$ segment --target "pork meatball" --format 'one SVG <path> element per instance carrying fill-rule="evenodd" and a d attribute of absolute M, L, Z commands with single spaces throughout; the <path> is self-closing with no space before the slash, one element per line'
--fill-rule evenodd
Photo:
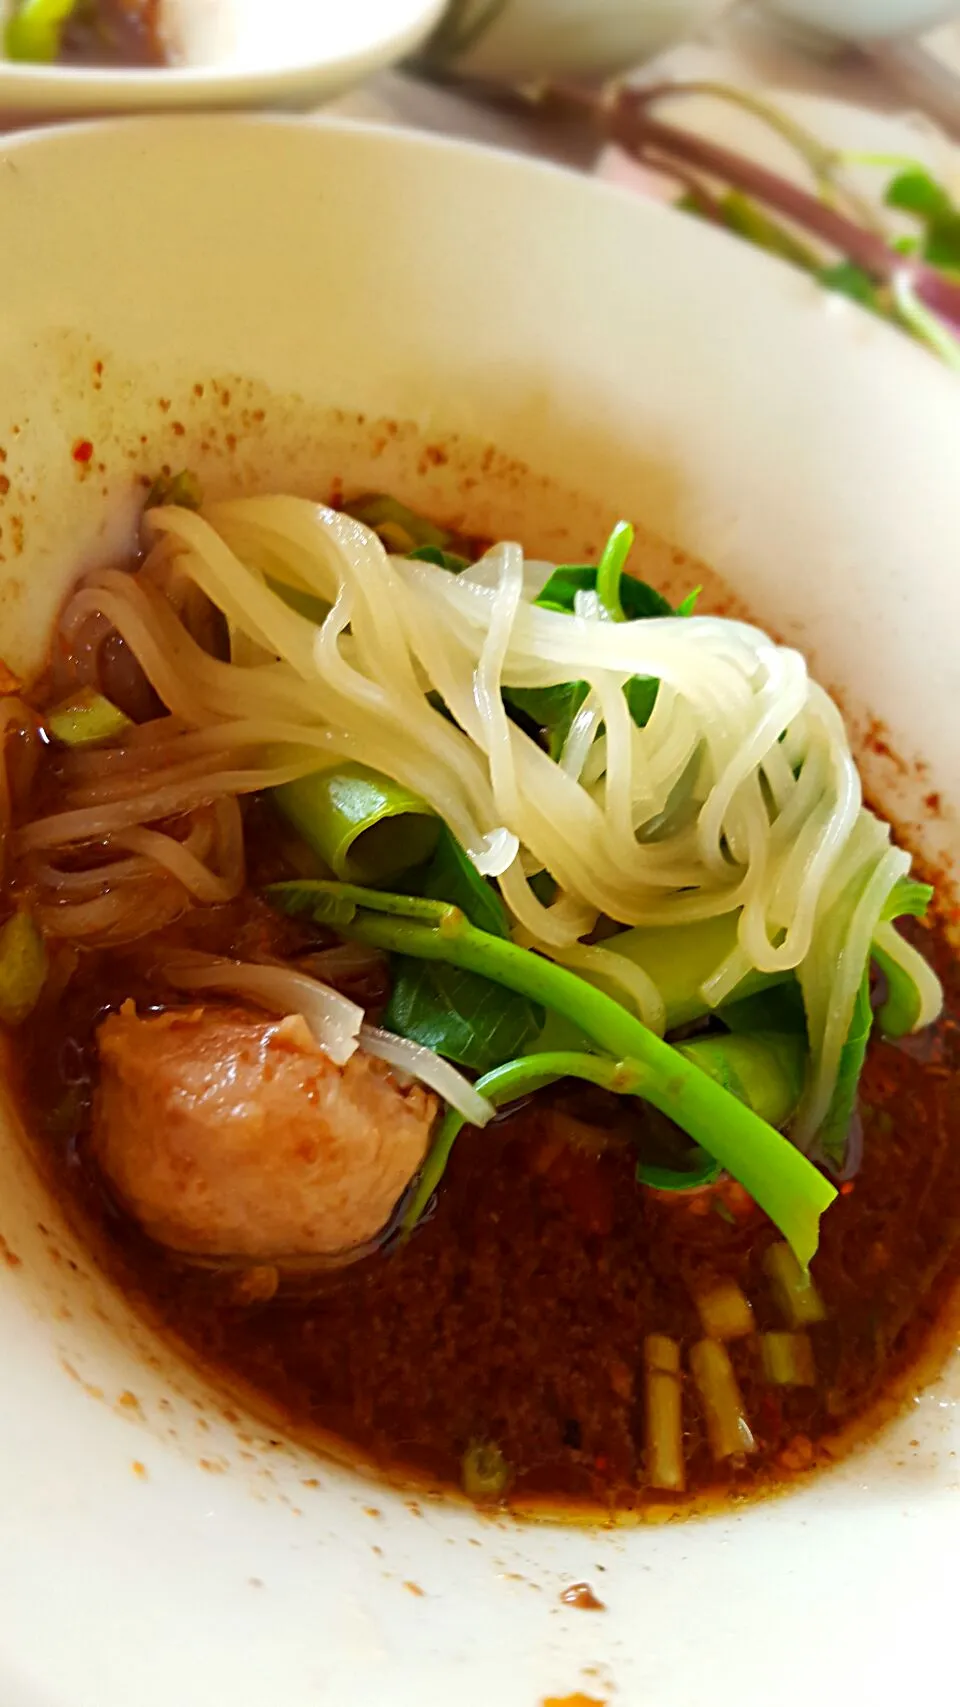
<path fill-rule="evenodd" d="M 341 1068 L 319 1048 L 301 1017 L 274 1019 L 236 1007 L 204 1006 L 139 1017 L 130 1002 L 102 1022 L 98 1035 L 100 1074 L 93 1115 L 92 1146 L 96 1158 L 122 1204 L 152 1238 L 173 1250 L 197 1256 L 273 1259 L 330 1255 L 364 1243 L 382 1230 L 404 1190 L 424 1159 L 438 1100 L 418 1084 L 400 1083 L 383 1062 L 359 1051 Z"/>

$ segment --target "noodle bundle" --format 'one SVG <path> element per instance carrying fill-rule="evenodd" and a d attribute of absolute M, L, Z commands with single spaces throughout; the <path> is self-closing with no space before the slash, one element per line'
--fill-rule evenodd
<path fill-rule="evenodd" d="M 457 574 L 431 561 L 390 555 L 372 530 L 345 514 L 289 496 L 212 503 L 199 514 L 170 506 L 146 512 L 154 546 L 137 576 L 111 570 L 88 576 L 63 612 L 62 644 L 91 629 L 118 635 L 170 716 L 134 730 L 122 747 L 66 755 L 62 809 L 22 826 L 15 839 L 17 856 L 41 857 L 51 890 L 50 929 L 81 935 L 98 928 L 122 934 L 126 896 L 141 904 L 148 875 L 157 914 L 235 894 L 244 880 L 236 798 L 345 761 L 360 761 L 422 797 L 465 848 L 478 873 L 496 878 L 518 939 L 614 991 L 655 1030 L 663 1030 L 663 999 L 644 970 L 587 941 L 601 916 L 625 926 L 672 926 L 736 914 L 736 942 L 702 987 L 712 1007 L 729 999 L 748 974 L 795 972 L 803 988 L 814 1065 L 794 1135 L 809 1143 L 829 1105 L 869 949 L 892 891 L 911 863 L 864 802 L 839 710 L 808 674 L 802 655 L 746 623 L 704 615 L 611 622 L 594 593 L 579 593 L 571 613 L 534 603 L 553 566 L 528 562 L 517 544 L 501 543 Z M 583 700 L 555 757 L 508 710 L 505 695 L 557 688 L 582 682 Z M 223 615 L 229 634 L 230 659 L 215 656 L 190 629 L 200 593 Z M 647 722 L 632 719 L 624 688 L 636 677 L 659 683 Z M 83 871 L 70 868 L 70 855 L 95 845 L 103 857 Z M 538 899 L 538 873 L 553 879 L 553 899 Z"/>

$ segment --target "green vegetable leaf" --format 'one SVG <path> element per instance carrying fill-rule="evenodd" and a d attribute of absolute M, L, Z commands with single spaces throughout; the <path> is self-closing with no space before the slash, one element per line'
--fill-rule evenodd
<path fill-rule="evenodd" d="M 883 312 L 878 286 L 872 277 L 864 269 L 849 261 L 842 261 L 819 268 L 817 275 L 822 285 L 831 290 L 844 295 L 865 307 L 879 313 Z"/>
<path fill-rule="evenodd" d="M 355 908 L 354 916 L 340 929 L 345 936 L 432 963 L 443 962 L 473 972 L 568 1019 L 604 1057 L 638 1070 L 636 1090 L 705 1149 L 737 1179 L 784 1233 L 802 1266 L 807 1266 L 817 1247 L 820 1216 L 836 1198 L 836 1191 L 789 1141 L 681 1053 L 648 1030 L 628 1009 L 566 968 L 472 926 L 459 909 L 427 898 L 400 895 L 349 885 L 298 882 L 271 885 L 267 897 L 284 912 L 316 914 L 330 893 Z"/>
<path fill-rule="evenodd" d="M 861 983 L 847 1036 L 842 1049 L 836 1083 L 832 1099 L 817 1136 L 818 1148 L 827 1159 L 838 1166 L 844 1162 L 850 1126 L 857 1106 L 857 1092 L 873 1021 L 870 997 L 870 977 L 867 968 Z"/>
<path fill-rule="evenodd" d="M 922 252 L 926 261 L 944 273 L 955 276 L 960 272 L 960 213 L 929 226 L 926 239 L 922 246 Z"/>
<path fill-rule="evenodd" d="M 675 614 L 679 616 L 689 616 L 693 615 L 703 587 L 697 586 L 687 595 L 676 608 Z"/>
<path fill-rule="evenodd" d="M 764 1030 L 713 1035 L 676 1045 L 678 1052 L 708 1074 L 739 1100 L 777 1129 L 784 1126 L 795 1111 L 802 1094 L 807 1051 L 805 1033 Z"/>
<path fill-rule="evenodd" d="M 468 566 L 468 559 L 457 554 L 445 551 L 436 546 L 428 544 L 414 549 L 407 554 L 410 559 L 414 560 L 425 561 L 454 573 L 459 573 Z"/>
<path fill-rule="evenodd" d="M 613 529 L 598 566 L 562 565 L 555 570 L 535 602 L 541 607 L 569 614 L 573 612 L 577 591 L 594 591 L 617 621 L 691 614 L 700 588 L 689 594 L 677 612 L 656 588 L 622 572 L 633 541 L 633 529 L 622 521 Z M 504 700 L 524 713 L 548 733 L 551 758 L 559 759 L 574 719 L 587 696 L 588 688 L 584 682 L 570 682 L 543 689 L 504 689 Z M 623 688 L 633 721 L 641 728 L 650 720 L 659 684 L 655 677 L 634 677 Z"/>
<path fill-rule="evenodd" d="M 537 727 L 551 734 L 562 732 L 558 744 L 551 739 L 550 746 L 551 756 L 557 757 L 562 748 L 574 716 L 585 698 L 588 690 L 584 682 L 572 682 L 539 689 L 504 689 L 503 698 L 508 705 L 522 712 L 534 722 Z"/>
<path fill-rule="evenodd" d="M 784 982 L 772 985 L 724 1006 L 718 1011 L 718 1016 L 730 1031 L 740 1033 L 773 1032 L 806 1036 L 806 1018 L 801 989 L 792 975 Z"/>
<path fill-rule="evenodd" d="M 265 576 L 266 583 L 289 607 L 320 627 L 332 607 L 318 596 L 302 588 L 295 587 L 286 582 L 281 582 L 269 576 Z"/>
<path fill-rule="evenodd" d="M 530 1047 L 540 1032 L 544 1013 L 523 997 L 504 991 L 500 986 L 475 973 L 446 964 L 395 956 L 393 989 L 383 1022 L 386 1028 L 476 1072 L 486 1073 Z"/>
<path fill-rule="evenodd" d="M 884 199 L 887 206 L 916 215 L 924 223 L 951 216 L 957 212 L 947 191 L 923 167 L 917 166 L 903 171 L 893 178 L 886 190 Z"/>
<path fill-rule="evenodd" d="M 909 1035 L 917 1025 L 921 1010 L 920 994 L 908 971 L 891 956 L 882 942 L 875 940 L 872 945 L 872 959 L 886 982 L 886 997 L 876 1015 L 881 1031 L 888 1037 L 901 1037 Z"/>
<path fill-rule="evenodd" d="M 364 495 L 343 506 L 345 513 L 362 522 L 378 534 L 389 551 L 408 556 L 418 547 L 431 546 L 443 551 L 450 541 L 451 535 L 394 498 L 383 494 Z"/>
<path fill-rule="evenodd" d="M 431 899 L 448 902 L 458 906 L 472 924 L 492 935 L 507 939 L 510 934 L 508 915 L 498 892 L 478 871 L 463 848 L 445 825 L 440 834 L 433 857 L 425 873 L 420 892 Z"/>
<path fill-rule="evenodd" d="M 659 682 L 655 677 L 635 676 L 625 684 L 624 692 L 633 721 L 639 727 L 645 727 L 651 717 L 657 697 Z"/>
<path fill-rule="evenodd" d="M 893 179 L 884 197 L 889 206 L 911 214 L 925 229 L 916 248 L 926 261 L 945 272 L 955 274 L 960 272 L 960 211 L 945 188 L 923 169 L 919 167 L 903 172 Z"/>
<path fill-rule="evenodd" d="M 544 1010 L 522 996 L 509 993 L 485 977 L 452 965 L 431 963 L 400 955 L 392 957 L 393 987 L 384 1022 L 387 1028 L 475 1071 L 485 1073 L 528 1048 L 543 1028 Z M 441 833 L 436 851 L 418 886 L 425 897 L 457 905 L 471 924 L 495 938 L 509 939 L 509 921 L 498 892 L 478 873 L 463 848 L 445 826 Z"/>
<path fill-rule="evenodd" d="M 923 919 L 934 896 L 933 886 L 906 876 L 899 878 L 892 889 L 881 914 L 881 922 L 890 922 L 905 915 Z"/>

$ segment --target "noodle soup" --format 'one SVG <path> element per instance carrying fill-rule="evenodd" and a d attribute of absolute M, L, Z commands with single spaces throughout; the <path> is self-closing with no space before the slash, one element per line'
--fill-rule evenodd
<path fill-rule="evenodd" d="M 5 695 L 8 915 L 0 933 L 0 989 L 26 1122 L 102 1258 L 197 1357 L 308 1439 L 358 1453 L 387 1473 L 491 1503 L 652 1513 L 780 1486 L 835 1456 L 881 1417 L 929 1347 L 955 1286 L 960 1170 L 949 1136 L 957 1119 L 957 978 L 925 884 L 863 795 L 839 712 L 797 654 L 746 623 L 701 609 L 695 585 L 666 596 L 644 578 L 649 554 L 622 522 L 592 563 L 555 564 L 526 556 L 519 544 L 465 537 L 381 494 L 361 494 L 339 510 L 289 496 L 211 502 L 189 472 L 157 482 L 142 518 L 143 558 L 88 573 L 64 605 L 44 686 Z"/>

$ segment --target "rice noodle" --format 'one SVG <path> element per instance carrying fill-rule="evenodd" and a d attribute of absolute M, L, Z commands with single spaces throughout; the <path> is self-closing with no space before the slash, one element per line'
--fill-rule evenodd
<path fill-rule="evenodd" d="M 483 1127 L 493 1118 L 495 1111 L 493 1104 L 476 1091 L 466 1078 L 447 1061 L 428 1048 L 379 1028 L 365 1024 L 361 1027 L 360 1042 L 367 1053 L 376 1056 L 410 1077 L 420 1081 L 436 1092 L 450 1106 L 456 1109 L 472 1126 Z"/>
<path fill-rule="evenodd" d="M 184 990 L 211 990 L 237 994 L 274 1013 L 301 1015 L 317 1043 L 337 1065 L 344 1065 L 356 1051 L 364 1010 L 338 992 L 317 980 L 283 966 L 253 964 L 212 956 L 191 954 L 173 958 L 164 965 L 164 974 L 171 983 Z"/>
<path fill-rule="evenodd" d="M 211 504 L 200 515 L 174 507 L 147 511 L 144 526 L 156 542 L 137 576 L 107 570 L 85 577 L 61 617 L 61 650 L 87 680 L 108 632 L 116 632 L 171 715 L 115 748 L 66 756 L 62 810 L 23 826 L 13 838 L 17 856 L 45 854 L 50 874 L 64 849 L 95 843 L 111 851 L 88 892 L 65 872 L 55 911 L 84 934 L 98 916 L 109 931 L 122 928 L 120 896 L 142 896 L 151 871 L 157 910 L 225 898 L 243 881 L 238 816 L 201 852 L 166 829 L 259 790 L 344 760 L 360 760 L 424 797 L 484 874 L 495 875 L 515 923 L 536 945 L 565 964 L 597 968 L 603 951 L 583 942 L 601 913 L 626 925 L 671 925 L 737 913 L 737 946 L 703 986 L 706 1000 L 722 1002 L 749 971 L 797 971 L 807 1004 L 814 1066 L 800 1123 L 805 1141 L 828 1106 L 863 967 L 889 891 L 910 862 L 862 803 L 860 783 L 839 712 L 794 650 L 776 645 L 753 625 L 707 615 L 611 622 L 593 594 L 578 593 L 572 615 L 533 603 L 550 565 L 526 562 L 518 545 L 500 544 L 458 576 L 426 561 L 389 556 L 375 533 L 349 517 L 303 499 L 278 495 Z M 574 681 L 587 687 L 557 762 L 505 712 L 504 691 L 558 688 Z M 663 999 L 643 972 L 617 963 L 618 992 L 655 1028 L 662 1023 Z M 200 594 L 217 606 L 230 628 L 231 662 L 214 656 L 195 639 Z M 623 688 L 635 676 L 660 683 L 647 724 L 632 723 Z M 315 622 L 280 596 L 284 585 L 318 600 Z M 555 880 L 555 900 L 545 907 L 529 884 L 538 871 Z M 923 1010 L 933 1012 L 938 998 L 928 979 Z"/>

